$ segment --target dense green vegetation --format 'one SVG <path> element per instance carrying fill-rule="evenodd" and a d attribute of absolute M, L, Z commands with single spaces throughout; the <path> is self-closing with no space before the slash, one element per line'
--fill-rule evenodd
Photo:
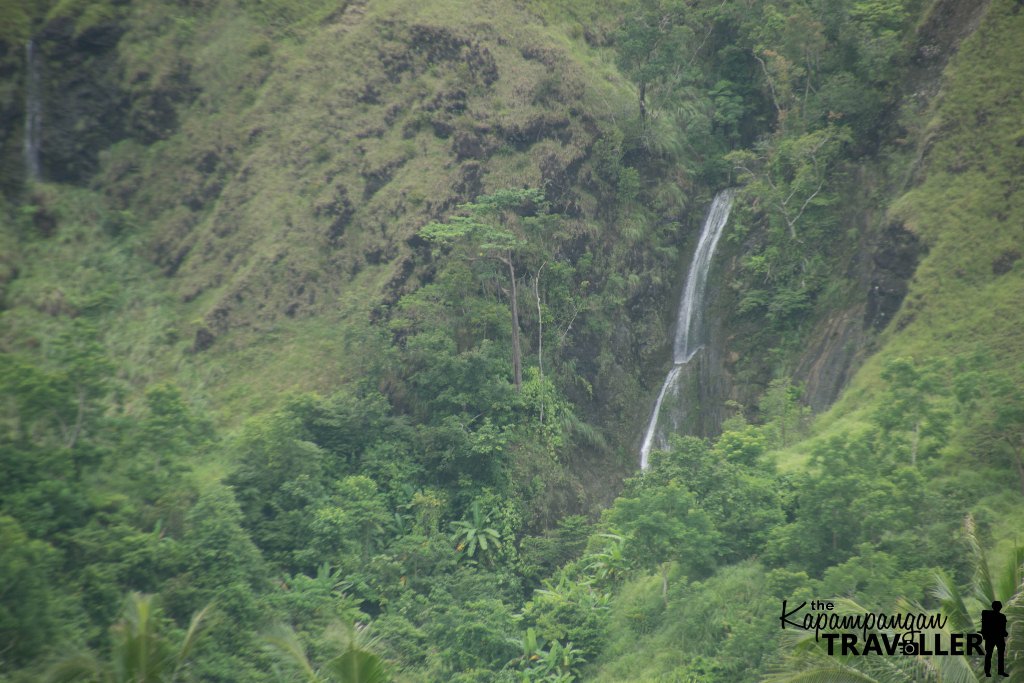
<path fill-rule="evenodd" d="M 847 610 L 939 609 L 970 631 L 985 600 L 1008 603 L 1012 681 L 1024 681 L 1020 529 L 1024 521 L 1024 233 L 1022 98 L 1024 14 L 1016 1 L 860 0 L 499 2 L 115 1 L 7 2 L 0 10 L 0 115 L 5 117 L 0 178 L 0 681 L 544 681 L 975 680 L 977 657 L 876 670 L 779 637 L 780 601 L 836 597 Z M 723 419 L 700 435 L 676 436 L 647 472 L 635 473 L 637 443 L 666 354 L 680 273 L 709 197 L 727 184 L 741 187 L 720 258 L 711 311 L 729 387 L 703 391 Z M 43 54 L 42 180 L 26 179 L 20 159 L 27 39 Z M 811 414 L 822 385 L 852 377 L 828 413 Z"/>

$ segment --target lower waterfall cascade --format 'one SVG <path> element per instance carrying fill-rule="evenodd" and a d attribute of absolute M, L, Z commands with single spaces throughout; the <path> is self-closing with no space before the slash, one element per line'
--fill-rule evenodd
<path fill-rule="evenodd" d="M 640 469 L 647 469 L 649 455 L 657 440 L 658 447 L 667 446 L 667 438 L 657 436 L 663 404 L 667 395 L 678 391 L 681 376 L 685 368 L 703 346 L 703 309 L 708 277 L 714 253 L 729 217 L 736 191 L 731 188 L 718 192 L 714 198 L 704 222 L 696 249 L 692 258 L 680 301 L 673 348 L 673 366 L 667 374 L 657 398 L 645 433 L 640 452 Z"/>

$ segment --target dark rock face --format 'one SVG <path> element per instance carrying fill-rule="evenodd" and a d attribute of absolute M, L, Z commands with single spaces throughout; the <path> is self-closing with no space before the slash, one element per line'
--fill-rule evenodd
<path fill-rule="evenodd" d="M 8 83 L 18 83 L 19 92 L 14 96 L 0 98 L 0 190 L 6 194 L 13 194 L 20 189 L 24 172 L 22 149 L 25 117 L 24 87 L 25 89 L 24 49 L 0 41 L 0 81 Z"/>
<path fill-rule="evenodd" d="M 169 137 L 179 128 L 178 107 L 188 103 L 198 94 L 198 90 L 190 81 L 191 65 L 181 60 L 169 65 L 168 73 L 159 79 L 154 78 L 151 74 L 143 72 L 134 74 L 130 86 L 132 90 L 131 107 L 127 112 L 126 129 L 127 134 L 145 144 L 150 144 Z"/>
<path fill-rule="evenodd" d="M 215 335 L 211 331 L 204 327 L 202 327 L 196 330 L 195 338 L 192 348 L 193 353 L 201 352 L 211 347 L 216 339 Z"/>
<path fill-rule="evenodd" d="M 466 162 L 460 169 L 459 179 L 454 188 L 456 196 L 459 201 L 467 202 L 471 201 L 483 191 L 483 184 L 482 182 L 484 169 L 482 165 L 476 162 Z"/>
<path fill-rule="evenodd" d="M 1008 272 L 1012 269 L 1015 262 L 1021 259 L 1022 255 L 1020 251 L 1016 249 L 1012 249 L 1002 252 L 992 263 L 992 272 L 996 275 L 1002 275 Z"/>
<path fill-rule="evenodd" d="M 812 320 L 802 348 L 788 359 L 788 373 L 795 383 L 803 387 L 803 402 L 816 413 L 826 410 L 838 397 L 864 359 L 873 351 L 872 341 L 876 333 L 885 328 L 901 308 L 911 279 L 927 247 L 899 222 L 886 224 L 881 230 L 872 230 L 873 217 L 870 209 L 863 209 L 849 220 L 865 237 L 858 251 L 849 255 L 847 276 L 857 288 L 845 305 L 821 312 Z M 726 401 L 731 400 L 743 406 L 749 418 L 756 419 L 756 402 L 772 378 L 772 362 L 763 356 L 764 349 L 750 346 L 744 339 L 752 331 L 750 322 L 732 314 L 738 302 L 724 285 L 737 265 L 735 256 L 729 266 L 730 248 L 727 244 L 722 255 L 719 275 L 713 268 L 708 301 L 710 317 L 706 320 L 712 338 L 721 340 L 720 344 L 712 344 L 702 361 L 700 401 L 702 405 L 701 423 L 695 426 L 698 434 L 712 436 L 720 432 L 722 419 L 728 416 Z"/>
<path fill-rule="evenodd" d="M 355 207 L 349 197 L 345 187 L 340 186 L 332 200 L 323 204 L 319 204 L 314 207 L 314 214 L 318 219 L 329 221 L 326 233 L 327 239 L 331 245 L 337 247 L 342 239 L 355 211 Z"/>
<path fill-rule="evenodd" d="M 114 23 L 98 25 L 76 36 L 73 24 L 69 19 L 57 19 L 46 25 L 35 39 L 43 58 L 41 149 L 42 177 L 47 180 L 74 183 L 83 182 L 96 170 L 99 152 L 125 136 L 125 115 L 128 101 L 119 84 L 119 69 L 116 46 L 124 29 Z"/>
<path fill-rule="evenodd" d="M 915 269 L 924 249 L 917 236 L 907 230 L 900 224 L 889 224 L 883 232 L 877 247 L 871 258 L 871 270 L 868 294 L 864 319 L 864 327 L 880 331 L 887 325 L 899 308 L 907 292 L 907 284 Z"/>
<path fill-rule="evenodd" d="M 477 160 L 486 158 L 492 151 L 491 147 L 482 134 L 460 131 L 455 134 L 452 145 L 452 149 L 458 162 L 469 159 L 475 159 Z"/>
<path fill-rule="evenodd" d="M 837 398 L 856 368 L 864 353 L 865 330 L 861 323 L 863 306 L 856 306 L 851 309 L 837 312 L 820 323 L 812 336 L 812 344 L 801 359 L 794 373 L 795 380 L 804 385 L 803 401 L 816 413 L 826 410 Z"/>
<path fill-rule="evenodd" d="M 414 25 L 409 29 L 407 41 L 412 50 L 401 49 L 394 51 L 385 49 L 380 52 L 379 58 L 384 65 L 389 79 L 394 83 L 400 82 L 402 75 L 407 72 L 421 72 L 429 66 L 442 62 L 461 62 L 467 67 L 472 81 L 488 87 L 499 79 L 497 64 L 489 49 L 478 41 L 458 34 L 444 27 L 424 25 Z M 394 32 L 395 26 L 383 26 L 383 31 Z"/>
<path fill-rule="evenodd" d="M 169 137 L 179 128 L 178 109 L 196 96 L 198 90 L 190 81 L 190 66 L 183 61 L 169 67 L 157 83 L 148 73 L 137 73 L 126 77 L 117 47 L 126 27 L 117 21 L 106 21 L 76 32 L 75 22 L 66 16 L 50 20 L 32 37 L 39 57 L 41 117 L 39 144 L 42 180 L 74 184 L 85 184 L 98 169 L 100 152 L 129 137 L 147 145 Z M 17 85 L 17 96 L 6 98 L 0 108 L 0 149 L 4 151 L 0 172 L 0 189 L 9 192 L 20 187 L 24 172 L 20 150 L 24 132 L 24 106 L 27 83 L 26 63 L 18 46 L 5 45 L 0 57 L 0 79 L 12 78 Z"/>
<path fill-rule="evenodd" d="M 376 167 L 364 169 L 361 174 L 365 182 L 363 194 L 363 200 L 365 201 L 371 198 L 382 188 L 390 182 L 396 171 L 406 163 L 407 159 L 403 158 L 398 158 Z"/>

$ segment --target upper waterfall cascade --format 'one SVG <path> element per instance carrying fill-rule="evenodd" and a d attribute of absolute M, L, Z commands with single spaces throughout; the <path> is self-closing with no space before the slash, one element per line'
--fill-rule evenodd
<path fill-rule="evenodd" d="M 40 92 L 41 75 L 40 70 L 40 61 L 34 41 L 30 40 L 25 44 L 26 54 L 26 71 L 27 75 L 25 109 L 25 123 L 23 149 L 26 177 L 30 180 L 39 180 L 41 171 L 40 160 L 40 142 L 42 122 L 42 108 Z"/>
<path fill-rule="evenodd" d="M 715 196 L 703 225 L 698 244 L 693 256 L 681 297 L 673 349 L 673 366 L 666 376 L 653 409 L 643 441 L 640 454 L 640 469 L 648 468 L 648 458 L 655 441 L 664 400 L 670 391 L 676 391 L 683 368 L 702 347 L 703 309 L 709 271 L 714 253 L 729 217 L 735 194 L 734 188 L 721 191 Z M 662 439 L 658 445 L 665 445 Z"/>

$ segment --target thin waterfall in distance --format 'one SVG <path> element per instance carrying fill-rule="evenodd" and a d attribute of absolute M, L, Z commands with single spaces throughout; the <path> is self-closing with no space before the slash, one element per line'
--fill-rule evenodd
<path fill-rule="evenodd" d="M 728 219 L 735 194 L 734 188 L 721 191 L 715 196 L 705 220 L 697 246 L 692 259 L 681 297 L 673 350 L 673 366 L 667 375 L 655 403 L 643 441 L 640 454 L 640 469 L 647 469 L 649 455 L 655 441 L 663 402 L 668 392 L 676 389 L 683 368 L 702 347 L 703 308 L 708 276 L 713 255 Z"/>
<path fill-rule="evenodd" d="M 25 123 L 23 149 L 26 175 L 28 179 L 34 181 L 40 179 L 40 142 L 42 122 L 42 106 L 40 96 L 40 70 L 39 59 L 34 41 L 30 39 L 26 44 L 26 71 L 27 77 L 26 90 Z"/>

